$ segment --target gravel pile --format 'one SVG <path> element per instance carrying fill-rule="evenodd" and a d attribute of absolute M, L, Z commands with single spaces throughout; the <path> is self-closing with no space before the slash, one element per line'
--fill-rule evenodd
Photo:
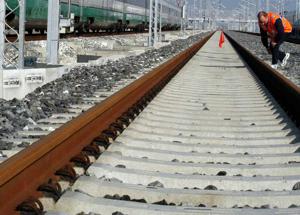
<path fill-rule="evenodd" d="M 279 68 L 279 71 L 298 86 L 300 86 L 300 45 L 299 45 L 286 42 L 280 47 L 283 51 L 291 53 L 291 55 L 285 68 Z M 245 47 L 257 56 L 263 60 L 269 63 L 271 63 L 272 58 L 270 54 L 268 54 L 266 48 L 262 45 L 260 37 L 258 36 L 243 33 L 235 32 L 228 32 L 231 37 L 232 37 L 242 45 Z"/>
<path fill-rule="evenodd" d="M 185 40 L 178 40 L 173 42 L 169 45 L 158 49 L 152 49 L 140 55 L 123 58 L 116 61 L 108 61 L 105 65 L 83 66 L 73 68 L 69 73 L 58 79 L 43 86 L 38 88 L 21 100 L 14 99 L 9 101 L 0 100 L 0 140 L 4 138 L 11 138 L 14 132 L 21 130 L 28 124 L 35 124 L 38 120 L 49 117 L 54 113 L 62 113 L 67 111 L 71 104 L 79 104 L 83 102 L 83 98 L 91 96 L 98 89 L 105 89 L 110 90 L 118 80 L 133 78 L 132 75 L 144 72 L 146 68 L 151 68 L 160 63 L 173 56 L 206 35 L 206 33 L 192 36 Z M 0 147 L 7 147 L 7 143 L 0 142 Z"/>

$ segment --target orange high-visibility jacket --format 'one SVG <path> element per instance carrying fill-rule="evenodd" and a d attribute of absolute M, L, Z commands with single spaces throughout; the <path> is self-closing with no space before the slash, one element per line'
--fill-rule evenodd
<path fill-rule="evenodd" d="M 279 18 L 281 19 L 283 24 L 284 30 L 285 33 L 289 33 L 292 32 L 292 26 L 290 22 L 285 18 L 281 16 L 278 14 L 271 12 L 269 12 L 268 15 L 268 22 L 267 31 L 269 35 L 271 38 L 275 38 L 277 34 L 278 33 L 276 28 L 275 25 L 276 20 Z"/>

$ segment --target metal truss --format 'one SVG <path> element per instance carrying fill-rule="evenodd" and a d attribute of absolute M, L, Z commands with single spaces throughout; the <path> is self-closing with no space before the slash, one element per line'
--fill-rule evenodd
<path fill-rule="evenodd" d="M 58 64 L 59 60 L 58 54 L 59 50 L 59 28 L 60 16 L 60 1 L 58 0 L 50 0 L 52 1 L 48 1 L 48 10 L 47 31 L 47 64 L 56 65 Z"/>
<path fill-rule="evenodd" d="M 158 40 L 158 21 L 159 17 L 158 12 L 158 1 L 160 0 L 150 0 L 150 6 L 149 23 L 149 46 L 154 46 Z"/>
<path fill-rule="evenodd" d="M 2 0 L 0 3 L 0 69 L 6 68 L 10 68 L 21 69 L 24 67 L 24 45 L 25 23 L 25 10 L 26 6 L 25 4 L 25 0 L 17 0 L 17 6 L 13 8 L 8 5 L 8 0 Z M 12 25 L 13 21 L 11 23 L 7 22 L 8 18 L 17 13 L 19 13 L 19 23 L 18 28 Z M 8 40 L 7 35 L 12 34 L 16 35 L 16 39 L 12 41 Z"/>
<path fill-rule="evenodd" d="M 181 34 L 183 35 L 185 33 L 186 23 L 186 0 L 176 0 L 177 4 L 177 5 L 181 10 Z"/>

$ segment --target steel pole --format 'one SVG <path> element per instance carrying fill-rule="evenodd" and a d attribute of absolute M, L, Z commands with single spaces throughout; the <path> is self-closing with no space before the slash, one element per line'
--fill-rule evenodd
<path fill-rule="evenodd" d="M 156 17 L 155 10 L 155 6 L 156 0 L 150 0 L 149 21 L 149 46 L 154 46 L 155 42 L 155 15 Z"/>
<path fill-rule="evenodd" d="M 70 20 L 71 16 L 71 0 L 68 0 L 68 17 Z"/>
<path fill-rule="evenodd" d="M 193 19 L 193 35 L 195 33 L 196 23 L 196 17 L 195 13 L 196 5 L 196 0 L 193 0 L 193 11 L 192 9 L 193 17 L 192 15 Z"/>
<path fill-rule="evenodd" d="M 4 58 L 5 40 L 5 25 L 6 5 L 6 0 L 1 0 L 0 3 L 0 69 L 2 74 L 2 70 L 4 67 Z"/>
<path fill-rule="evenodd" d="M 206 17 L 206 13 L 207 7 L 206 8 L 207 3 L 206 5 L 206 0 L 202 0 L 203 14 L 203 24 L 202 28 L 203 30 L 207 28 L 205 28 Z"/>
<path fill-rule="evenodd" d="M 199 0 L 198 3 L 198 8 L 199 6 L 198 11 L 198 30 L 200 30 L 201 22 L 200 24 L 201 10 L 201 0 Z"/>
<path fill-rule="evenodd" d="M 184 14 L 183 16 L 184 12 L 183 13 L 184 8 L 183 5 L 181 8 L 181 35 L 183 35 L 183 33 L 184 29 L 183 31 L 184 26 L 183 21 L 184 23 L 183 19 L 184 21 Z"/>
<path fill-rule="evenodd" d="M 299 0 L 297 0 L 296 3 L 296 12 L 295 17 L 296 21 L 298 17 L 298 12 L 299 14 L 298 9 Z M 295 21 L 295 20 L 294 19 L 294 21 Z"/>
<path fill-rule="evenodd" d="M 83 10 L 84 0 L 80 0 L 80 20 L 83 21 Z"/>
<path fill-rule="evenodd" d="M 151 46 L 153 45 L 152 40 L 152 30 L 153 14 L 153 0 L 150 0 L 149 13 L 149 37 L 148 41 L 149 39 L 149 44 L 147 45 Z"/>
<path fill-rule="evenodd" d="M 155 10 L 154 14 L 155 12 L 154 19 L 154 46 L 157 42 L 158 34 L 158 16 L 157 18 L 158 12 L 158 0 L 155 0 L 155 7 L 154 12 Z"/>
<path fill-rule="evenodd" d="M 269 12 L 270 10 L 270 1 L 268 0 L 266 0 L 266 11 Z"/>
<path fill-rule="evenodd" d="M 250 15 L 251 11 L 250 0 L 248 0 L 247 3 L 247 31 L 251 31 L 251 13 Z"/>
<path fill-rule="evenodd" d="M 300 19 L 300 0 L 297 0 L 296 5 L 296 20 Z"/>
<path fill-rule="evenodd" d="M 20 9 L 19 24 L 19 52 L 18 63 L 18 67 L 19 69 L 23 69 L 24 67 L 24 50 L 25 32 L 25 25 L 26 7 L 26 0 L 19 0 Z"/>
<path fill-rule="evenodd" d="M 162 13 L 163 15 L 162 10 L 162 0 L 160 0 L 160 5 L 159 18 L 160 16 L 159 25 L 159 40 L 162 41 Z"/>
<path fill-rule="evenodd" d="M 5 3 L 6 5 L 5 0 L 1 0 L 0 3 L 0 98 L 3 98 L 3 80 L 4 58 L 5 40 L 5 16 L 6 12 L 5 7 L 6 9 Z"/>
<path fill-rule="evenodd" d="M 52 1 L 48 1 L 48 16 L 47 35 L 47 63 L 50 64 L 54 64 L 52 65 L 58 64 L 58 60 L 59 40 L 59 27 L 60 7 L 59 0 L 50 0 Z"/>
<path fill-rule="evenodd" d="M 185 34 L 186 29 L 186 25 L 187 11 L 186 12 L 187 9 L 186 2 L 184 2 L 183 9 L 183 34 Z"/>

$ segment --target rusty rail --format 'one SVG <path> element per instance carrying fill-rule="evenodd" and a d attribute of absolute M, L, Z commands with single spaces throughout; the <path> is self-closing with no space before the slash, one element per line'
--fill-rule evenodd
<path fill-rule="evenodd" d="M 141 34 L 149 32 L 147 31 L 140 32 L 130 31 L 127 31 L 123 32 L 97 32 L 79 33 L 72 33 L 62 34 L 60 35 L 60 39 L 65 39 L 81 37 L 96 37 L 113 36 L 128 35 L 137 34 Z M 47 40 L 47 34 L 35 34 L 29 35 L 31 34 L 26 34 L 25 37 L 25 41 L 38 41 Z M 17 38 L 17 36 L 15 35 L 7 35 L 8 40 L 12 42 L 14 42 Z M 176 31 L 174 30 L 167 30 L 170 31 Z"/>
<path fill-rule="evenodd" d="M 252 70 L 262 82 L 271 93 L 276 100 L 286 112 L 295 123 L 299 126 L 300 124 L 300 110 L 299 106 L 300 102 L 300 88 L 284 76 L 254 55 L 248 50 L 241 45 L 231 37 L 227 33 L 226 35 L 227 37 L 236 50 L 242 57 L 245 62 L 249 65 Z"/>
<path fill-rule="evenodd" d="M 102 102 L 81 115 L 40 140 L 21 152 L 6 161 L 0 165 L 0 214 L 19 214 L 19 211 L 25 211 L 39 214 L 43 214 L 43 207 L 38 200 L 45 192 L 52 195 L 55 199 L 59 198 L 61 190 L 58 181 L 63 179 L 72 182 L 76 179 L 76 174 L 73 167 L 78 164 L 86 169 L 91 164 L 88 155 L 92 155 L 96 157 L 100 155 L 99 145 L 107 147 L 109 143 L 110 138 L 114 139 L 124 128 L 145 106 L 160 90 L 189 60 L 207 41 L 213 35 L 211 34 L 206 37 L 191 47 L 176 56 Z"/>
<path fill-rule="evenodd" d="M 100 37 L 104 36 L 121 35 L 128 35 L 137 34 L 148 33 L 146 32 L 140 32 L 128 31 L 126 32 L 99 32 L 79 33 L 75 33 L 61 34 L 60 37 L 62 39 L 74 38 L 79 37 Z M 26 35 L 25 36 L 25 41 L 36 41 L 47 40 L 47 35 L 45 34 L 31 34 L 33 35 L 28 34 Z M 16 40 L 18 36 L 14 35 L 7 35 L 8 40 L 12 42 Z"/>

